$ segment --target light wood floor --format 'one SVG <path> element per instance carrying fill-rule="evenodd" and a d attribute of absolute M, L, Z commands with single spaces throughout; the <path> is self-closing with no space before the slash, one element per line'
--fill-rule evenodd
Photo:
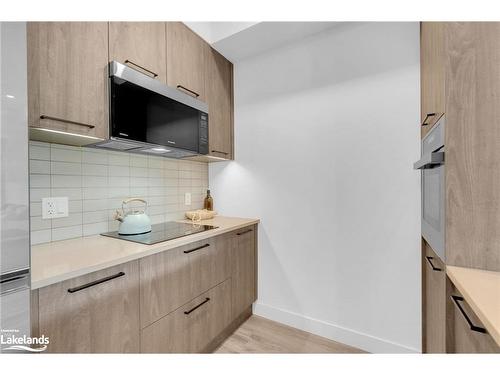
<path fill-rule="evenodd" d="M 253 315 L 245 322 L 215 350 L 215 353 L 363 353 L 362 350 L 333 341 L 254 315 Z"/>

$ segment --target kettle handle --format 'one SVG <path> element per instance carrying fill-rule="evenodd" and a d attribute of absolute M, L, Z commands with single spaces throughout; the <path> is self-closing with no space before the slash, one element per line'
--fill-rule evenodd
<path fill-rule="evenodd" d="M 136 201 L 141 202 L 145 204 L 145 209 L 147 208 L 147 204 L 146 200 L 139 198 L 131 198 L 124 200 L 122 203 L 122 210 L 124 213 L 124 205 L 125 205 L 131 202 Z"/>

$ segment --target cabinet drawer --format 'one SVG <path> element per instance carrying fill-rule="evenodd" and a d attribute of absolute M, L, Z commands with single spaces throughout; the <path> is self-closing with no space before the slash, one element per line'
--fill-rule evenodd
<path fill-rule="evenodd" d="M 447 309 L 448 307 L 447 332 L 448 330 L 447 344 L 448 352 L 453 353 L 500 353 L 500 348 L 486 330 L 479 319 L 463 297 L 448 278 Z"/>
<path fill-rule="evenodd" d="M 145 327 L 183 305 L 195 297 L 226 279 L 230 276 L 230 254 L 229 247 L 225 245 L 225 240 L 220 236 L 187 245 L 147 257 L 140 260 L 141 319 L 142 327 Z"/>
<path fill-rule="evenodd" d="M 47 352 L 70 353 L 118 353 L 139 352 L 140 329 L 139 324 L 139 283 L 138 260 L 65 281 L 39 289 L 38 301 L 39 305 L 39 333 L 50 338 Z"/>
<path fill-rule="evenodd" d="M 146 353 L 195 353 L 200 352 L 230 323 L 231 313 L 231 279 L 227 280 L 194 299 L 141 331 L 141 352 Z"/>

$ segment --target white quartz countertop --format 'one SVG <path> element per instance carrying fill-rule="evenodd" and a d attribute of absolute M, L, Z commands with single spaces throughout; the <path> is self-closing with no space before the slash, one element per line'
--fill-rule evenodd
<path fill-rule="evenodd" d="M 219 228 L 151 245 L 146 245 L 124 240 L 97 235 L 41 244 L 32 246 L 31 253 L 31 288 L 36 289 L 120 264 L 201 240 L 259 223 L 259 219 L 252 219 L 217 216 L 209 220 L 203 220 L 201 224 L 217 226 Z M 185 220 L 186 224 L 192 222 Z"/>

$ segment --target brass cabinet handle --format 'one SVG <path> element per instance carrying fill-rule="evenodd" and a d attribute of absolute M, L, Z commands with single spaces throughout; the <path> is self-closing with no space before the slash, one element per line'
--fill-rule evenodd
<path fill-rule="evenodd" d="M 253 229 L 249 229 L 247 230 L 246 230 L 242 232 L 236 233 L 239 237 L 240 236 L 242 235 L 253 231 Z"/>
<path fill-rule="evenodd" d="M 93 125 L 82 123 L 74 121 L 50 116 L 42 115 L 41 114 L 40 119 L 45 119 L 50 120 L 67 123 L 82 126 L 92 129 L 96 127 Z"/>
<path fill-rule="evenodd" d="M 211 150 L 211 152 L 219 153 L 222 154 L 227 155 L 230 153 L 226 152 L 217 150 Z"/>
<path fill-rule="evenodd" d="M 442 271 L 442 269 L 438 267 L 435 267 L 433 263 L 432 264 L 432 259 L 434 259 L 434 258 L 430 256 L 426 256 L 426 258 L 431 267 L 433 271 Z"/>
<path fill-rule="evenodd" d="M 485 328 L 474 325 L 459 302 L 464 301 L 464 297 L 456 296 L 452 295 L 451 298 L 452 300 L 460 311 L 463 316 L 469 325 L 470 329 L 473 331 L 485 334 L 488 332 Z"/>
<path fill-rule="evenodd" d="M 427 113 L 425 118 L 421 125 L 421 126 L 425 126 L 430 125 L 427 122 L 427 121 L 429 117 L 433 117 L 436 116 L 436 113 Z"/>
<path fill-rule="evenodd" d="M 177 87 L 177 89 L 181 89 L 181 90 L 185 91 L 190 94 L 196 98 L 198 98 L 200 95 L 198 93 L 183 86 L 178 84 Z"/>
<path fill-rule="evenodd" d="M 210 244 L 204 244 L 204 245 L 188 250 L 182 251 L 186 254 L 202 249 L 210 246 Z"/>
<path fill-rule="evenodd" d="M 125 275 L 125 273 L 124 272 L 120 272 L 118 273 L 89 283 L 73 288 L 69 288 L 67 291 L 70 293 L 74 293 L 93 286 L 112 280 L 121 277 Z"/>
<path fill-rule="evenodd" d="M 126 61 L 125 59 L 125 64 L 131 65 L 136 67 L 150 74 L 154 78 L 155 78 L 159 75 L 158 74 L 150 70 L 145 68 L 140 65 L 133 62 L 132 61 L 127 59 Z"/>
<path fill-rule="evenodd" d="M 194 311 L 199 308 L 203 305 L 210 301 L 210 298 L 207 297 L 204 301 L 195 306 L 189 310 L 188 311 L 184 311 L 184 314 L 188 315 Z"/>

